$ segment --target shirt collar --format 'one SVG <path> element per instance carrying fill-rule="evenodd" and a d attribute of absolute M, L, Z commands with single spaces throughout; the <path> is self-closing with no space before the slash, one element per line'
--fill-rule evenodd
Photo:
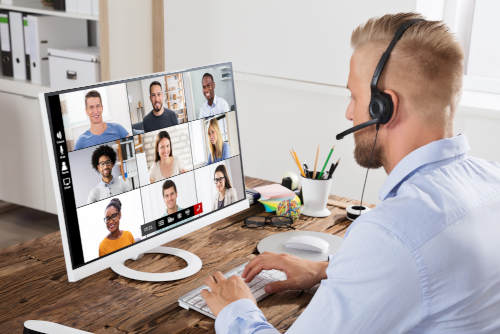
<path fill-rule="evenodd" d="M 434 141 L 411 152 L 402 159 L 391 172 L 388 176 L 379 193 L 379 199 L 383 201 L 392 191 L 395 188 L 401 183 L 413 172 L 422 166 L 462 155 L 466 153 L 470 148 L 467 139 L 464 134 L 453 137 Z"/>
<path fill-rule="evenodd" d="M 207 101 L 204 103 L 210 108 L 214 108 L 217 104 L 217 97 L 214 93 L 214 97 L 213 102 L 211 106 L 207 103 L 209 102 Z"/>
<path fill-rule="evenodd" d="M 101 186 L 109 186 L 113 185 L 115 181 L 115 177 L 113 177 L 109 183 L 104 182 L 101 177 L 100 182 Z"/>

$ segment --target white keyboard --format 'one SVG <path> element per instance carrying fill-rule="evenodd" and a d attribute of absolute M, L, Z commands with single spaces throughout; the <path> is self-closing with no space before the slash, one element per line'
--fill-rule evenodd
<path fill-rule="evenodd" d="M 264 289 L 265 285 L 271 282 L 281 280 L 286 280 L 286 275 L 284 272 L 277 270 L 262 270 L 248 285 L 257 302 L 268 296 Z M 206 286 L 202 286 L 195 289 L 184 295 L 178 299 L 179 306 L 189 310 L 192 309 L 214 319 L 216 318 L 209 308 L 200 294 L 202 289 L 210 289 Z M 241 275 L 248 262 L 234 268 L 223 275 L 227 278 L 234 275 Z"/>

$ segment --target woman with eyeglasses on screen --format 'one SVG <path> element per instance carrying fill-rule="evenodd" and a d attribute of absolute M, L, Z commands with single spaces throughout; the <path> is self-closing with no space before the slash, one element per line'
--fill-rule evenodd
<path fill-rule="evenodd" d="M 212 210 L 220 209 L 230 204 L 236 202 L 237 198 L 236 192 L 234 188 L 232 188 L 230 180 L 228 174 L 224 165 L 220 165 L 216 167 L 214 175 L 214 180 L 217 191 L 214 197 L 213 201 Z"/>
<path fill-rule="evenodd" d="M 126 246 L 130 245 L 134 243 L 134 238 L 131 232 L 122 230 L 119 228 L 121 216 L 121 201 L 117 198 L 113 198 L 110 202 L 106 207 L 104 221 L 109 232 L 108 236 L 100 243 L 99 248 L 99 257 L 113 252 Z"/>
<path fill-rule="evenodd" d="M 173 155 L 170 136 L 167 131 L 160 131 L 157 136 L 155 146 L 155 161 L 151 167 L 149 172 L 150 178 L 150 183 L 164 179 L 182 173 L 186 172 L 179 159 Z"/>
<path fill-rule="evenodd" d="M 224 160 L 230 158 L 230 148 L 228 143 L 224 142 L 219 126 L 218 122 L 216 118 L 212 118 L 209 123 L 208 131 L 208 135 L 210 152 L 208 156 L 208 164 L 210 164 Z"/>

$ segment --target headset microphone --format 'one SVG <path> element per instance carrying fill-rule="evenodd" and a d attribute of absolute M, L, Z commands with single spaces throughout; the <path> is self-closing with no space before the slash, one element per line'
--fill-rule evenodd
<path fill-rule="evenodd" d="M 342 138 L 347 135 L 362 129 L 369 126 L 380 123 L 380 120 L 378 119 L 372 119 L 372 120 L 365 122 L 353 127 L 346 130 L 336 135 L 336 140 L 344 139 Z"/>

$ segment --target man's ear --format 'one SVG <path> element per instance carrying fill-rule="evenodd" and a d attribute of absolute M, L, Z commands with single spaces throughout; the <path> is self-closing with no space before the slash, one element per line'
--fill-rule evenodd
<path fill-rule="evenodd" d="M 395 91 L 389 89 L 382 91 L 387 94 L 391 97 L 391 98 L 393 105 L 393 111 L 392 115 L 390 119 L 384 126 L 386 127 L 390 127 L 394 126 L 397 122 L 400 116 L 399 111 L 399 100 L 398 96 Z"/>

